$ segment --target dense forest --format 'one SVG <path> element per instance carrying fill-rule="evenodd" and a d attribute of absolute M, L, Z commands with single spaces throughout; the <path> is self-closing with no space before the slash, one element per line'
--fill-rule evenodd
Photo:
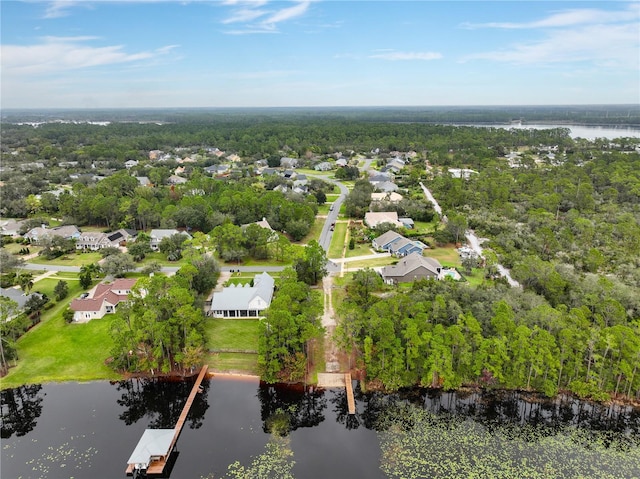
<path fill-rule="evenodd" d="M 612 394 L 640 397 L 640 157 L 637 138 L 573 140 L 565 127 L 537 130 L 445 125 L 441 115 L 453 115 L 453 109 L 427 113 L 409 109 L 400 111 L 272 112 L 237 113 L 196 111 L 146 112 L 145 121 L 115 121 L 107 125 L 48 123 L 37 126 L 3 123 L 1 215 L 34 218 L 56 217 L 69 224 L 132 228 L 175 227 L 208 233 L 222 259 L 277 257 L 286 246 L 268 247 L 257 229 L 242 235 L 242 226 L 266 218 L 273 228 L 294 240 L 306 236 L 331 186 L 317 180 L 306 195 L 275 190 L 284 180 L 257 176 L 256 161 L 274 167 L 283 156 L 298 159 L 298 166 L 310 168 L 339 156 L 352 163 L 341 173 L 350 179 L 359 158 L 372 157 L 377 168 L 399 152 L 415 153 L 395 179 L 406 199 L 401 208 L 428 222 L 434 215 L 419 185 L 425 183 L 439 201 L 449 222 L 439 225 L 430 241 L 433 246 L 462 242 L 467 227 L 483 237 L 485 282 L 480 286 L 444 281 L 419 282 L 406 289 L 385 286 L 371 270 L 358 271 L 348 282 L 340 313 L 339 340 L 344 348 L 354 352 L 368 380 L 387 390 L 415 384 L 453 389 L 465 384 L 541 390 L 550 395 L 566 389 L 582 396 L 602 399 Z M 290 282 L 282 281 L 271 315 L 287 332 L 286 337 L 263 335 L 261 348 L 263 373 L 271 379 L 298 377 L 307 340 L 317 335 L 317 299 L 308 287 L 318 281 L 300 261 Z M 582 108 L 572 111 L 540 108 L 539 117 L 530 109 L 505 111 L 492 117 L 486 110 L 466 110 L 450 121 L 506 121 L 516 119 L 562 121 L 581 123 L 638 124 L 638 107 Z M 358 219 L 369 209 L 371 185 L 360 179 L 345 205 L 347 215 Z M 224 179 L 205 174 L 203 168 L 228 161 L 211 153 L 215 148 L 239 155 Z M 183 165 L 184 184 L 169 185 L 169 178 L 179 165 L 174 158 L 188 156 L 194 161 Z M 511 288 L 495 275 L 498 263 L 508 268 L 522 288 Z M 157 163 L 148 156 L 153 149 L 173 154 L 173 159 Z M 171 356 L 160 350 L 154 367 L 161 367 Z M 460 178 L 448 171 L 452 168 L 466 168 L 472 172 Z M 135 176 L 147 176 L 154 187 L 142 187 Z M 126 170 L 125 161 L 136 160 L 136 165 Z"/>

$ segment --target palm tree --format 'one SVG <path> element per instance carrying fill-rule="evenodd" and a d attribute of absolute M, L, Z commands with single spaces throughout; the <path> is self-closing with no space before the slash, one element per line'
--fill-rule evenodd
<path fill-rule="evenodd" d="M 18 284 L 22 290 L 25 294 L 25 295 L 29 293 L 32 288 L 34 284 L 33 279 L 33 275 L 30 273 L 23 273 L 18 276 L 17 280 Z"/>

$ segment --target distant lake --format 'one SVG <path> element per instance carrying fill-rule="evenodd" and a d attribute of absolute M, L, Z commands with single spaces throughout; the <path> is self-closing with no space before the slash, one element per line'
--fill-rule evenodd
<path fill-rule="evenodd" d="M 591 140 L 598 138 L 615 139 L 615 138 L 628 137 L 640 138 L 640 127 L 620 126 L 590 126 L 570 124 L 495 124 L 466 123 L 459 125 L 463 126 L 486 127 L 509 129 L 539 129 L 568 128 L 570 131 L 570 135 L 572 139 L 581 138 Z"/>
<path fill-rule="evenodd" d="M 257 380 L 216 377 L 204 381 L 178 442 L 178 453 L 170 476 L 177 479 L 223 478 L 235 460 L 248 467 L 256 457 L 272 460 L 265 453 L 273 423 L 288 430 L 293 476 L 300 479 L 412 477 L 402 468 L 413 467 L 412 460 L 443 466 L 480 459 L 495 469 L 506 463 L 516 475 L 494 477 L 532 477 L 518 474 L 518 464 L 536 468 L 557 471 L 545 477 L 576 477 L 572 464 L 594 469 L 584 477 L 640 477 L 640 410 L 626 407 L 604 407 L 566 397 L 550 401 L 513 392 L 443 392 L 417 389 L 400 394 L 363 394 L 356 387 L 357 415 L 348 416 L 345 391 L 263 384 Z M 131 380 L 119 382 L 64 383 L 27 386 L 2 392 L 2 432 L 1 471 L 2 479 L 124 478 L 127 460 L 146 428 L 172 428 L 189 393 L 192 381 Z M 406 411 L 419 411 L 429 416 L 422 423 Z M 467 432 L 474 439 L 469 446 L 466 442 Z M 430 474 L 425 477 L 459 477 Z"/>

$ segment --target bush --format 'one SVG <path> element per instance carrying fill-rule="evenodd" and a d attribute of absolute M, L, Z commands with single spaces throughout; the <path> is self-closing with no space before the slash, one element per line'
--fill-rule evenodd
<path fill-rule="evenodd" d="M 63 313 L 63 319 L 66 321 L 64 322 L 70 323 L 73 321 L 74 311 L 69 308 L 67 308 Z"/>

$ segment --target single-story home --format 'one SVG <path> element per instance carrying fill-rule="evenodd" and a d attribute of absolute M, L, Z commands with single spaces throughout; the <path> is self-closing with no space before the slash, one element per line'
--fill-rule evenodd
<path fill-rule="evenodd" d="M 401 194 L 394 192 L 375 192 L 371 194 L 371 198 L 372 202 L 381 202 L 398 203 L 404 198 Z"/>
<path fill-rule="evenodd" d="M 187 232 L 174 229 L 152 229 L 150 233 L 150 246 L 152 250 L 157 251 L 159 248 L 160 243 L 165 237 L 169 237 L 176 234 L 181 234 L 185 235 L 189 239 L 193 238 Z"/>
<path fill-rule="evenodd" d="M 219 318 L 228 317 L 260 317 L 264 311 L 270 306 L 273 295 L 275 281 L 268 273 L 264 272 L 254 277 L 253 286 L 248 284 L 242 285 L 232 285 L 223 289 L 221 292 L 215 292 L 212 299 L 210 309 L 207 314 L 211 316 Z"/>
<path fill-rule="evenodd" d="M 22 226 L 27 220 L 4 220 L 0 222 L 0 234 L 4 236 L 10 236 L 15 237 L 19 236 L 19 233 Z"/>
<path fill-rule="evenodd" d="M 136 177 L 136 178 L 141 186 L 150 187 L 154 186 L 153 185 L 147 176 L 141 176 L 140 177 Z"/>
<path fill-rule="evenodd" d="M 437 259 L 422 256 L 420 253 L 412 253 L 401 260 L 395 265 L 386 266 L 380 269 L 380 273 L 386 284 L 396 284 L 406 282 L 411 282 L 423 279 L 439 279 L 443 268 Z"/>
<path fill-rule="evenodd" d="M 403 227 L 403 224 L 399 221 L 397 212 L 366 212 L 364 219 L 364 224 L 370 228 L 374 228 L 378 225 L 385 223 L 389 223 L 397 227 Z"/>
<path fill-rule="evenodd" d="M 183 184 L 187 183 L 188 180 L 186 178 L 176 175 L 172 175 L 167 179 L 167 183 L 170 185 L 174 185 Z"/>
<path fill-rule="evenodd" d="M 13 301 L 18 305 L 18 310 L 22 311 L 25 305 L 30 298 L 34 296 L 41 296 L 40 293 L 32 293 L 25 295 L 21 289 L 13 288 L 0 288 L 0 295 L 8 298 Z M 13 318 L 7 318 L 9 320 Z"/>
<path fill-rule="evenodd" d="M 74 225 L 66 225 L 52 228 L 48 228 L 44 226 L 33 228 L 23 236 L 28 239 L 33 243 L 38 243 L 42 241 L 46 238 L 50 238 L 55 236 L 59 236 L 68 239 L 77 239 L 81 233 L 79 229 Z"/>
<path fill-rule="evenodd" d="M 87 322 L 92 319 L 97 319 L 101 318 L 106 314 L 110 314 L 114 313 L 118 304 L 127 300 L 132 287 L 134 286 L 137 280 L 134 278 L 120 278 L 109 284 L 102 283 L 97 285 L 92 295 L 85 298 L 77 298 L 72 301 L 70 307 L 74 312 L 73 320 L 77 322 Z"/>
<path fill-rule="evenodd" d="M 428 246 L 420 241 L 415 240 L 411 240 L 393 231 L 387 231 L 387 232 L 373 240 L 372 243 L 373 248 L 379 251 L 385 251 L 395 256 L 401 257 L 416 253 L 422 254 L 425 249 L 428 249 Z"/>

